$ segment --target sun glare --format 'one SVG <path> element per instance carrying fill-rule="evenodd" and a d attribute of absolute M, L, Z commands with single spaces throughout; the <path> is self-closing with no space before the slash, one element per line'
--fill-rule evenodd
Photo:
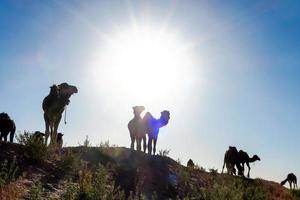
<path fill-rule="evenodd" d="M 181 42 L 177 35 L 174 33 L 163 31 L 156 31 L 155 29 L 143 28 L 139 28 L 138 30 L 122 31 L 111 36 L 112 40 L 108 43 L 106 47 L 101 50 L 101 65 L 105 65 L 108 69 L 107 77 L 105 77 L 112 87 L 113 85 L 117 91 L 120 91 L 131 97 L 143 102 L 147 101 L 151 101 L 157 98 L 162 98 L 168 96 L 173 92 L 183 86 L 184 77 L 192 77 L 190 73 L 190 67 L 192 63 L 186 51 L 186 47 L 185 43 Z"/>

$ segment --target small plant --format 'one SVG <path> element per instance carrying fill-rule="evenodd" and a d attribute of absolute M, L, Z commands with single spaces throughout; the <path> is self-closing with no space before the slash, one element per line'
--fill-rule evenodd
<path fill-rule="evenodd" d="M 180 165 L 181 165 L 181 159 L 179 158 L 175 161 Z"/>
<path fill-rule="evenodd" d="M 218 169 L 210 168 L 209 171 L 213 176 L 217 175 L 218 171 Z"/>
<path fill-rule="evenodd" d="M 86 134 L 86 139 L 84 140 L 83 145 L 85 147 L 90 147 L 91 145 L 90 141 L 87 135 Z"/>
<path fill-rule="evenodd" d="M 198 170 L 202 172 L 206 172 L 206 169 L 203 167 L 197 164 L 196 163 L 194 169 Z"/>
<path fill-rule="evenodd" d="M 73 183 L 70 181 L 66 183 L 65 188 L 66 188 L 64 192 L 61 197 L 62 200 L 77 200 L 78 198 L 79 188 L 78 184 Z"/>
<path fill-rule="evenodd" d="M 39 182 L 35 184 L 31 187 L 31 188 L 28 194 L 28 199 L 33 200 L 42 200 L 43 198 L 42 199 L 43 188 L 40 182 Z"/>
<path fill-rule="evenodd" d="M 103 142 L 101 140 L 99 147 L 102 148 L 106 148 L 110 147 L 110 144 L 108 139 L 107 141 Z"/>
<path fill-rule="evenodd" d="M 9 164 L 7 160 L 6 160 L 1 164 L 0 173 L 0 188 L 11 181 L 13 181 L 15 178 L 16 173 L 18 169 L 18 167 L 16 163 L 16 156 L 14 156 L 12 161 Z"/>
<path fill-rule="evenodd" d="M 296 200 L 300 200 L 300 189 L 294 189 L 290 190 L 290 191 L 293 197 L 295 197 Z"/>
<path fill-rule="evenodd" d="M 113 184 L 109 182 L 108 175 L 106 170 L 103 165 L 99 165 L 95 171 L 96 172 L 92 172 L 92 170 L 86 167 L 83 168 L 79 173 L 79 190 L 78 194 L 77 199 L 84 200 L 89 200 L 108 199 L 112 199 L 112 195 L 113 195 L 112 191 L 107 186 Z"/>
<path fill-rule="evenodd" d="M 79 155 L 78 155 L 74 153 L 70 150 L 67 150 L 60 158 L 60 160 L 57 160 L 57 165 L 60 170 L 66 173 L 73 174 L 77 174 L 82 164 L 81 165 L 81 161 Z"/>
<path fill-rule="evenodd" d="M 169 155 L 170 151 L 171 150 L 166 149 L 164 150 L 159 150 L 159 155 L 162 156 L 167 157 Z"/>

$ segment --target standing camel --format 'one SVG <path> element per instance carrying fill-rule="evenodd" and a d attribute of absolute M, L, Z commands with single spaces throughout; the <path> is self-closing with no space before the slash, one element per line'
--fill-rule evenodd
<path fill-rule="evenodd" d="M 244 166 L 245 162 L 248 168 L 248 172 L 247 176 L 249 179 L 250 175 L 250 168 L 251 170 L 249 163 L 257 161 L 257 160 L 260 161 L 260 158 L 256 155 L 254 155 L 251 159 L 247 153 L 241 150 L 238 152 L 236 148 L 236 147 L 229 146 L 229 149 L 225 152 L 223 168 L 222 167 L 222 172 L 223 174 L 224 167 L 226 164 L 227 172 L 232 175 L 235 174 L 236 174 L 235 166 L 237 167 L 238 171 L 238 175 L 240 175 L 244 176 Z"/>
<path fill-rule="evenodd" d="M 78 92 L 77 88 L 74 86 L 70 85 L 66 83 L 61 83 L 61 84 L 57 86 L 55 85 L 51 86 L 50 92 L 49 95 L 44 98 L 43 102 L 42 107 L 44 111 L 45 129 L 45 136 L 46 134 L 45 142 L 47 144 L 48 139 L 50 133 L 51 141 L 50 139 L 50 144 L 56 144 L 57 138 L 57 131 L 62 115 L 63 112 L 70 101 L 69 99 L 73 94 Z"/>
<path fill-rule="evenodd" d="M 233 146 L 229 146 L 229 148 L 225 153 L 224 157 L 224 161 L 222 169 L 222 174 L 224 170 L 225 165 L 227 169 L 227 173 L 231 175 L 235 175 L 236 173 L 235 165 L 238 169 L 238 174 L 241 175 L 243 171 L 242 167 L 239 162 L 238 153 L 237 148 Z"/>
<path fill-rule="evenodd" d="M 2 112 L 1 114 L 0 112 L 0 140 L 1 142 L 3 137 L 6 143 L 8 134 L 10 134 L 10 142 L 12 143 L 13 141 L 16 128 L 14 121 L 11 119 L 7 113 Z"/>
<path fill-rule="evenodd" d="M 289 183 L 290 187 L 291 190 L 292 188 L 292 184 L 293 186 L 293 188 L 296 189 L 297 187 L 297 176 L 296 178 L 295 174 L 291 173 L 289 174 L 288 174 L 286 179 L 281 182 L 281 185 L 283 185 L 287 182 Z"/>
<path fill-rule="evenodd" d="M 134 106 L 133 109 L 134 116 L 133 119 L 130 120 L 128 124 L 128 128 L 130 133 L 131 143 L 131 149 L 134 150 L 134 144 L 136 139 L 137 146 L 137 150 L 140 151 L 141 149 L 141 142 L 143 139 L 143 150 L 145 153 L 146 147 L 146 134 L 144 130 L 143 120 L 142 119 L 140 115 L 145 109 L 145 107 L 143 106 Z"/>
<path fill-rule="evenodd" d="M 238 153 L 239 160 L 239 164 L 240 162 L 241 164 L 244 171 L 244 163 L 245 165 L 245 162 L 248 168 L 248 171 L 247 176 L 249 179 L 250 175 L 250 170 L 251 168 L 249 164 L 250 163 L 257 161 L 260 161 L 260 158 L 256 155 L 254 155 L 251 159 L 248 154 L 242 150 L 241 149 Z M 243 170 L 243 174 L 244 172 Z"/>
<path fill-rule="evenodd" d="M 153 154 L 155 155 L 156 150 L 156 146 L 159 130 L 162 127 L 167 125 L 169 121 L 170 117 L 170 112 L 165 110 L 161 112 L 161 116 L 159 119 L 155 119 L 151 114 L 152 113 L 147 112 L 143 118 L 143 122 L 145 130 L 148 135 L 148 153 L 151 154 L 152 152 L 152 142 L 153 144 Z"/>

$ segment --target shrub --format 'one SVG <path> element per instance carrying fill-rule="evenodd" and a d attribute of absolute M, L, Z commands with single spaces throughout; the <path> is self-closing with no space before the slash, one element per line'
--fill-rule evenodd
<path fill-rule="evenodd" d="M 297 190 L 298 189 L 294 189 L 290 191 L 293 197 L 295 197 L 296 200 L 300 200 L 300 190 L 299 189 Z"/>
<path fill-rule="evenodd" d="M 74 153 L 70 150 L 69 150 L 64 153 L 56 163 L 59 169 L 64 172 L 70 174 L 77 174 L 80 169 L 82 165 L 80 158 L 80 156 Z"/>
<path fill-rule="evenodd" d="M 171 150 L 164 149 L 166 150 L 159 150 L 159 155 L 161 156 L 165 156 L 165 157 L 169 155 L 170 151 Z"/>
<path fill-rule="evenodd" d="M 24 145 L 24 154 L 27 159 L 32 162 L 43 162 L 47 155 L 47 146 L 39 141 L 38 141 L 34 139 L 36 138 L 32 137 L 33 133 L 27 132 L 25 130 L 24 134 L 21 134 L 17 135 L 17 140 L 20 144 Z"/>
<path fill-rule="evenodd" d="M 110 144 L 108 139 L 107 141 L 103 142 L 101 140 L 99 147 L 102 148 L 106 148 L 110 147 Z"/>
<path fill-rule="evenodd" d="M 218 171 L 218 169 L 210 168 L 209 171 L 213 176 L 217 175 Z"/>
<path fill-rule="evenodd" d="M 206 172 L 206 169 L 203 167 L 197 164 L 196 163 L 194 169 L 198 170 L 202 172 Z"/>
<path fill-rule="evenodd" d="M 0 173 L 0 188 L 11 181 L 15 179 L 15 176 L 18 169 L 18 167 L 16 163 L 16 156 L 14 156 L 12 161 L 9 164 L 7 160 L 6 160 L 1 164 Z"/>
<path fill-rule="evenodd" d="M 66 189 L 65 190 L 61 197 L 62 200 L 77 200 L 78 198 L 79 188 L 78 184 L 74 183 L 73 184 L 70 180 L 65 186 Z"/>
<path fill-rule="evenodd" d="M 36 183 L 31 187 L 31 188 L 28 194 L 28 199 L 33 200 L 42 200 L 43 198 L 42 199 L 43 188 L 40 182 Z"/>
<path fill-rule="evenodd" d="M 82 168 L 79 172 L 79 182 L 78 184 L 70 183 L 72 182 L 67 183 L 66 189 L 64 193 L 62 194 L 61 199 L 66 200 L 96 200 L 113 199 L 113 193 L 111 187 L 108 186 L 112 184 L 108 177 L 108 173 L 103 165 L 99 165 L 95 170 L 94 172 L 86 166 Z"/>

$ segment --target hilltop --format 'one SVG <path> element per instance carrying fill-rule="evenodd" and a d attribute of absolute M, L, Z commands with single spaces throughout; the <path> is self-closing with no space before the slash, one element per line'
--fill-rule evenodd
<path fill-rule="evenodd" d="M 61 156 L 57 156 L 56 152 L 43 149 L 39 151 L 33 146 L 5 143 L 0 143 L 0 159 L 2 164 L 0 174 L 0 191 L 1 199 L 79 199 L 124 199 L 124 191 L 122 190 L 113 192 L 114 185 L 122 189 L 129 190 L 136 187 L 136 193 L 140 193 L 144 198 L 152 196 L 157 199 L 174 199 L 178 198 L 187 199 L 216 199 L 220 200 L 225 199 L 255 199 L 294 200 L 299 199 L 288 190 L 277 183 L 260 179 L 249 179 L 217 173 L 214 169 L 207 172 L 203 169 L 199 168 L 193 169 L 186 167 L 166 156 L 160 155 L 151 156 L 140 152 L 133 151 L 124 147 L 109 147 L 109 145 L 103 145 L 99 147 L 80 146 L 76 147 L 67 147 L 63 148 Z M 35 156 L 32 155 L 33 150 L 37 151 Z"/>

